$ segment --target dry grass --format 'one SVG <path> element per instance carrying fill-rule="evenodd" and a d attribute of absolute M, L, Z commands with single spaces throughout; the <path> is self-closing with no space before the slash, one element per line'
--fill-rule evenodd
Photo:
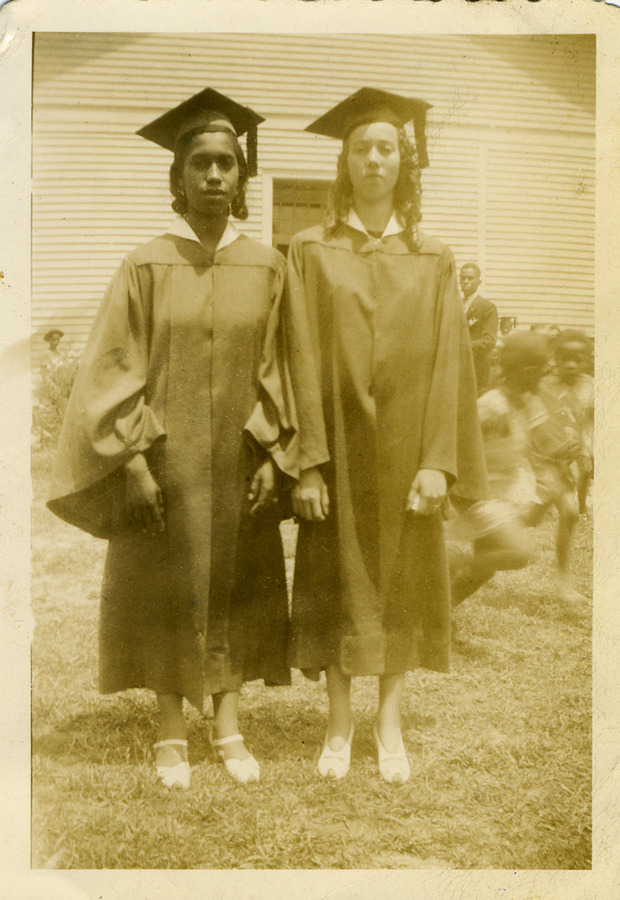
<path fill-rule="evenodd" d="M 392 789 L 378 778 L 371 727 L 376 700 L 375 679 L 356 679 L 354 689 L 357 728 L 350 776 L 342 783 L 324 783 L 315 774 L 314 761 L 324 730 L 326 703 L 323 688 L 295 675 L 293 688 L 270 690 L 256 684 L 248 685 L 243 700 L 243 729 L 263 768 L 261 783 L 246 790 L 232 783 L 208 749 L 206 718 L 189 712 L 192 789 L 185 795 L 167 795 L 154 782 L 149 749 L 156 737 L 155 702 L 146 691 L 101 698 L 96 691 L 96 633 L 99 584 L 105 546 L 58 521 L 44 509 L 45 471 L 39 464 L 35 472 L 33 603 L 36 627 L 33 649 L 33 866 L 61 868 L 445 868 L 578 869 L 590 867 L 591 648 L 589 623 L 571 621 L 552 600 L 553 521 L 539 527 L 540 558 L 531 571 L 500 576 L 458 610 L 452 674 L 441 676 L 421 671 L 408 675 L 404 716 L 405 736 L 413 766 L 408 785 Z M 579 588 L 591 597 L 591 526 L 581 521 L 574 553 Z"/>

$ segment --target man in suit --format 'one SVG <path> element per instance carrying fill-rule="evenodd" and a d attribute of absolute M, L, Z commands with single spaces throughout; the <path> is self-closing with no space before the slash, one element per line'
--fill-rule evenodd
<path fill-rule="evenodd" d="M 463 297 L 464 307 L 469 329 L 477 386 L 477 391 L 479 396 L 489 388 L 491 354 L 496 343 L 498 327 L 498 313 L 495 305 L 478 294 L 481 277 L 480 267 L 475 263 L 467 263 L 460 270 L 460 284 Z"/>

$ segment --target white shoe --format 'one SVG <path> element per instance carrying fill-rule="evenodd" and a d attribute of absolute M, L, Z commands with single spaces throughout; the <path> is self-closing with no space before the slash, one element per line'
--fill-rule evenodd
<path fill-rule="evenodd" d="M 378 752 L 378 761 L 380 773 L 384 780 L 390 784 L 399 785 L 403 784 L 410 778 L 410 766 L 402 738 L 402 734 L 399 735 L 400 745 L 397 751 L 393 752 L 388 752 L 383 745 L 379 737 L 376 725 L 373 725 L 373 733 Z"/>
<path fill-rule="evenodd" d="M 347 740 L 339 750 L 334 750 L 329 746 L 328 735 L 326 734 L 322 751 L 318 761 L 318 769 L 320 774 L 325 778 L 336 780 L 344 778 L 348 773 L 350 766 L 351 748 L 354 730 L 353 724 Z"/>
<path fill-rule="evenodd" d="M 177 790 L 187 790 L 190 785 L 190 767 L 188 761 L 184 760 L 171 766 L 158 765 L 156 755 L 156 772 L 158 781 L 164 786 L 170 789 Z M 155 751 L 163 747 L 170 746 L 176 746 L 180 748 L 187 748 L 188 744 L 187 740 L 175 739 L 164 740 L 159 741 L 153 745 Z"/>
<path fill-rule="evenodd" d="M 229 774 L 240 784 L 246 785 L 258 782 L 260 777 L 260 768 L 259 764 L 252 754 L 244 759 L 232 758 L 225 758 L 223 752 L 217 748 L 224 745 L 238 741 L 245 742 L 241 734 L 236 734 L 215 740 L 211 732 L 210 739 L 211 745 L 223 763 Z"/>

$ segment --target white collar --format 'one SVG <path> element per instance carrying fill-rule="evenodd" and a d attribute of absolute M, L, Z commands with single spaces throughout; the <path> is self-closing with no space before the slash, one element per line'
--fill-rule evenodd
<path fill-rule="evenodd" d="M 404 226 L 399 223 L 395 213 L 392 214 L 381 237 L 385 237 L 398 234 L 404 231 Z M 361 221 L 354 209 L 351 209 L 347 219 L 347 224 L 351 227 L 365 234 L 370 237 L 367 230 Z"/>
<path fill-rule="evenodd" d="M 177 216 L 171 223 L 167 230 L 167 233 L 200 243 L 199 239 L 187 221 L 181 216 Z M 240 233 L 236 228 L 232 222 L 228 220 L 226 227 L 216 248 L 216 252 L 233 243 L 236 239 L 240 237 Z"/>

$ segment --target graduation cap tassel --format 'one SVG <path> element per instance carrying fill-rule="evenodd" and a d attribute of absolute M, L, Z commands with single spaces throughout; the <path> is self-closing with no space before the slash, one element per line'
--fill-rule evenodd
<path fill-rule="evenodd" d="M 258 172 L 257 159 L 258 134 L 256 125 L 252 125 L 247 129 L 246 144 L 248 171 L 249 178 L 250 177 L 256 176 Z"/>

